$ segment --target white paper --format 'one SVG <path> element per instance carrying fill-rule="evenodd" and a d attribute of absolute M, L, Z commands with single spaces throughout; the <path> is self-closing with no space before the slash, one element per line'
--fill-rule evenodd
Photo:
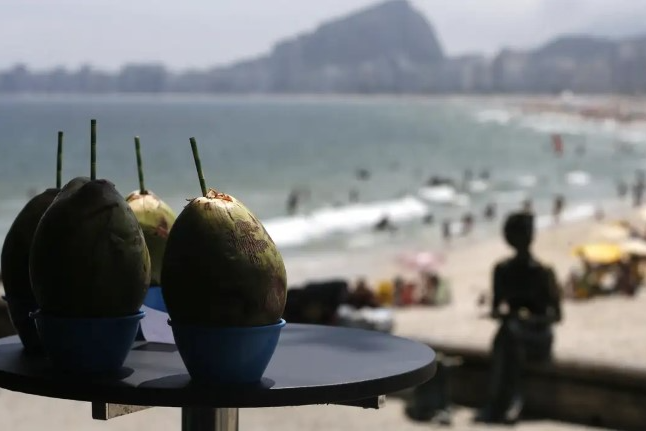
<path fill-rule="evenodd" d="M 175 344 L 175 343 L 171 328 L 168 324 L 169 314 L 143 305 L 140 309 L 146 313 L 141 322 L 141 326 L 142 332 L 146 341 L 170 344 Z"/>

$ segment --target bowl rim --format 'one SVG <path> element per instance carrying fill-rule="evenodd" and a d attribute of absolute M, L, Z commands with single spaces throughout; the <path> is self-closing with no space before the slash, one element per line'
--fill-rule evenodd
<path fill-rule="evenodd" d="M 64 317 L 50 314 L 43 311 L 39 307 L 36 311 L 29 313 L 29 317 L 32 319 L 44 318 L 52 320 L 67 321 L 90 321 L 94 322 L 101 321 L 130 320 L 142 320 L 145 316 L 145 311 L 141 310 L 134 314 L 124 316 L 108 317 Z"/>
<path fill-rule="evenodd" d="M 221 332 L 242 332 L 259 331 L 275 329 L 282 329 L 288 323 L 281 317 L 278 322 L 273 324 L 265 325 L 243 327 L 237 326 L 228 327 L 224 326 L 211 326 L 187 324 L 183 324 L 178 322 L 173 322 L 170 318 L 166 321 L 169 326 L 183 329 L 206 330 Z"/>

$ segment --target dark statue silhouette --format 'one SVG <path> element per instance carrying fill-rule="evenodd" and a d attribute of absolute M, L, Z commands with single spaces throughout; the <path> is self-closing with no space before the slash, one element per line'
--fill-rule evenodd
<path fill-rule="evenodd" d="M 550 359 L 553 340 L 552 324 L 561 320 L 560 291 L 553 269 L 539 262 L 531 255 L 530 248 L 534 234 L 533 215 L 526 212 L 520 212 L 509 215 L 504 224 L 504 236 L 506 241 L 515 251 L 515 255 L 496 264 L 493 273 L 493 297 L 491 317 L 500 320 L 500 326 L 493 342 L 492 365 L 487 403 L 477 416 L 475 420 L 492 423 L 512 423 L 518 420 L 523 406 L 522 374 L 525 363 L 546 361 Z"/>

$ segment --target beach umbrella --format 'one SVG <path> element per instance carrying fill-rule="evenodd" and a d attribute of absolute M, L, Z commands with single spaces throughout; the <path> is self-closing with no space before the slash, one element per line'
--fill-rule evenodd
<path fill-rule="evenodd" d="M 639 239 L 635 238 L 631 239 L 625 241 L 621 243 L 621 248 L 625 253 L 637 256 L 646 256 L 646 241 Z"/>
<path fill-rule="evenodd" d="M 400 254 L 397 259 L 398 263 L 406 268 L 418 271 L 436 271 L 444 262 L 444 256 L 428 251 L 417 251 L 415 252 L 408 252 Z"/>
<path fill-rule="evenodd" d="M 620 245 L 613 243 L 590 243 L 586 244 L 583 244 L 573 248 L 572 253 L 577 256 L 581 257 L 590 262 L 597 264 L 609 264 L 617 262 L 624 256 L 624 252 Z"/>

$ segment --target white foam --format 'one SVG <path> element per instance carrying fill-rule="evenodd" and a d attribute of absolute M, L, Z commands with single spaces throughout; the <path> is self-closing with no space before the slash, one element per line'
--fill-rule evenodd
<path fill-rule="evenodd" d="M 490 109 L 488 110 L 481 111 L 476 114 L 476 120 L 480 123 L 493 123 L 503 125 L 505 125 L 509 123 L 513 117 L 512 113 L 508 111 L 499 109 Z"/>
<path fill-rule="evenodd" d="M 528 175 L 523 175 L 517 178 L 517 182 L 521 187 L 528 188 L 534 187 L 537 183 L 537 177 L 534 175 L 526 174 Z"/>
<path fill-rule="evenodd" d="M 490 186 L 488 182 L 483 180 L 478 179 L 476 180 L 470 181 L 468 187 L 469 191 L 473 193 L 480 193 L 484 192 L 489 189 Z"/>
<path fill-rule="evenodd" d="M 591 203 L 582 203 L 570 207 L 563 211 L 560 217 L 560 223 L 569 223 L 592 218 L 595 214 L 596 210 L 596 206 Z M 543 229 L 554 225 L 554 220 L 552 214 L 544 214 L 538 216 L 535 221 L 536 229 Z"/>
<path fill-rule="evenodd" d="M 571 171 L 566 174 L 566 179 L 567 183 L 572 185 L 579 186 L 584 186 L 590 183 L 591 177 L 589 173 L 579 170 Z"/>
<path fill-rule="evenodd" d="M 427 206 L 420 200 L 412 196 L 406 196 L 400 199 L 357 204 L 333 208 L 325 208 L 316 210 L 309 214 L 294 217 L 271 219 L 264 224 L 268 232 L 279 247 L 292 247 L 301 245 L 336 234 L 354 232 L 366 229 L 370 229 L 386 215 L 395 224 L 422 218 L 427 212 Z"/>
<path fill-rule="evenodd" d="M 451 186 L 447 185 L 441 185 L 437 186 L 432 186 L 424 187 L 418 190 L 418 193 L 421 198 L 430 202 L 437 203 L 452 203 L 455 199 L 457 195 L 456 189 Z"/>

